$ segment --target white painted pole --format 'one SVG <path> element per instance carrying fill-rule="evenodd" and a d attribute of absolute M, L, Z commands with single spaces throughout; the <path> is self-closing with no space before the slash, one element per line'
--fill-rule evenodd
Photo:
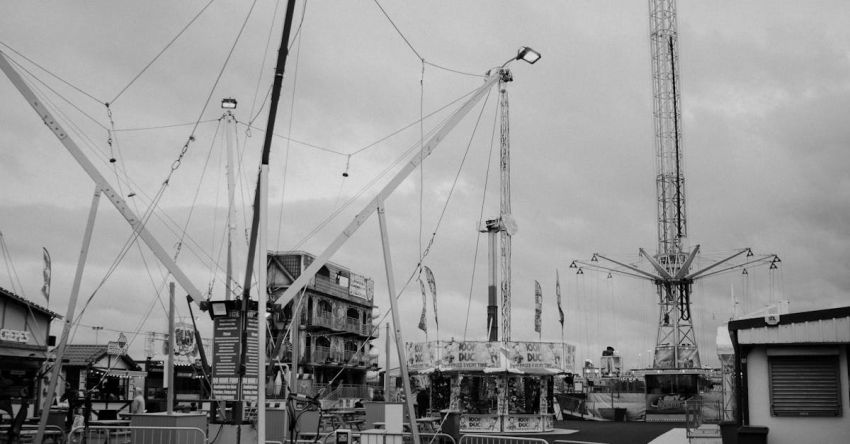
<path fill-rule="evenodd" d="M 406 358 L 400 325 L 401 325 L 397 306 L 394 276 L 390 251 L 385 215 L 384 205 L 381 201 L 377 208 L 386 273 L 388 289 L 393 321 L 394 331 L 394 336 L 404 390 L 410 428 L 413 435 L 413 443 L 419 443 L 419 433 L 416 421 L 416 413 L 411 395 L 411 390 Z"/>
<path fill-rule="evenodd" d="M 60 372 L 70 330 L 72 326 L 82 277 L 86 262 L 101 194 L 99 188 L 96 187 L 93 196 L 77 267 L 61 335 L 48 388 L 48 393 L 44 400 L 35 442 L 42 442 L 48 417 L 49 409 L 52 404 L 57 383 Z"/>
<path fill-rule="evenodd" d="M 388 321 L 385 325 L 385 364 L 384 387 L 384 395 L 383 395 L 385 402 L 389 401 L 390 385 L 389 379 L 390 361 L 391 346 L 390 325 Z"/>

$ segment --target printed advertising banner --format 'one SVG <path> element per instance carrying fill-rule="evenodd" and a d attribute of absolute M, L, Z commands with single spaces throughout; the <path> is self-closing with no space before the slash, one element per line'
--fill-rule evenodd
<path fill-rule="evenodd" d="M 452 341 L 433 341 L 421 343 L 407 343 L 406 347 L 409 369 L 415 371 L 425 371 L 439 368 L 442 371 L 452 371 L 498 369 L 507 361 L 508 368 L 520 371 L 528 369 L 547 369 L 573 371 L 575 358 L 575 345 L 545 342 L 500 342 L 468 341 L 464 342 Z"/>

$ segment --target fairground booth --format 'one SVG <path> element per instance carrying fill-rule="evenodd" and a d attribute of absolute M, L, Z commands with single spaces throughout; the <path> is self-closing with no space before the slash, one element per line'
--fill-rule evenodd
<path fill-rule="evenodd" d="M 447 410 L 459 412 L 461 433 L 502 432 L 541 432 L 553 430 L 553 385 L 555 375 L 574 372 L 575 347 L 569 344 L 541 342 L 517 342 L 455 341 L 451 340 L 407 344 L 408 366 L 420 390 L 428 394 L 419 398 L 418 403 L 427 402 L 430 412 Z"/>
<path fill-rule="evenodd" d="M 39 401 L 36 385 L 40 375 L 39 371 L 47 358 L 50 321 L 60 315 L 0 287 L 0 415 L 5 420 L 20 411 L 26 413 L 29 405 Z"/>

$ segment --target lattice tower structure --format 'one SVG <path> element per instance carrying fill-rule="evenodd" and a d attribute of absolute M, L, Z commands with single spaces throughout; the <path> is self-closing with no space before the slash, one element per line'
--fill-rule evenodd
<path fill-rule="evenodd" d="M 681 103 L 676 4 L 675 0 L 649 0 L 652 80 L 653 88 L 653 114 L 655 138 L 658 238 L 656 260 L 673 277 L 679 273 L 688 256 L 683 250 L 687 231 L 685 188 L 683 165 Z M 654 366 L 659 367 L 659 358 L 673 353 L 673 363 L 687 362 L 689 366 L 700 367 L 700 361 L 690 308 L 691 280 L 662 279 L 656 280 L 659 303 L 659 315 Z"/>
<path fill-rule="evenodd" d="M 508 93 L 506 87 L 506 82 L 510 81 L 510 73 L 499 82 L 500 100 L 500 217 L 503 228 L 500 233 L 501 255 L 500 254 L 502 309 L 502 340 L 506 342 L 511 340 L 511 239 L 513 234 L 511 208 L 510 169 L 510 142 L 509 119 L 509 108 Z"/>

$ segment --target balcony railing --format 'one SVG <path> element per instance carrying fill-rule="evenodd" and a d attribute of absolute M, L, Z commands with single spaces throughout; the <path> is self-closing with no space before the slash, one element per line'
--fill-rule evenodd
<path fill-rule="evenodd" d="M 329 347 L 315 346 L 312 352 L 312 362 L 317 363 L 323 363 L 328 361 L 331 356 L 331 352 Z"/>
<path fill-rule="evenodd" d="M 375 328 L 369 323 L 364 324 L 358 321 L 353 321 L 348 318 L 344 321 L 340 322 L 334 319 L 330 313 L 326 312 L 321 312 L 314 315 L 309 325 L 315 327 L 322 327 L 338 331 L 353 333 L 363 336 L 369 336 L 370 332 L 373 333 L 373 338 L 379 338 L 379 330 Z"/>

